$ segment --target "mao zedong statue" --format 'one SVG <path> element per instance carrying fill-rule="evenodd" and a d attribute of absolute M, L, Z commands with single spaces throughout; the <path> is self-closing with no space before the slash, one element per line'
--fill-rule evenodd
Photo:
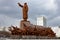
<path fill-rule="evenodd" d="M 28 17 L 28 7 L 27 3 L 24 3 L 24 5 L 21 5 L 19 2 L 18 5 L 22 8 L 23 16 L 23 20 L 26 21 L 27 21 Z"/>

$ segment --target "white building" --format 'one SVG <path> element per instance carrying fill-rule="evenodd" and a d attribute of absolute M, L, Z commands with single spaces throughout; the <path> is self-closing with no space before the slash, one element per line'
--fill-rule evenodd
<path fill-rule="evenodd" d="M 8 31 L 9 27 L 0 27 L 0 31 L 5 31 L 9 32 L 9 29 Z"/>
<path fill-rule="evenodd" d="M 55 26 L 57 27 L 51 27 L 51 28 L 54 32 L 55 34 L 56 32 L 56 37 L 60 37 L 60 30 L 59 26 Z"/>
<path fill-rule="evenodd" d="M 5 31 L 5 27 L 0 27 L 0 31 Z"/>
<path fill-rule="evenodd" d="M 37 18 L 37 25 L 42 26 L 46 26 L 47 25 L 46 20 L 47 19 L 43 16 L 41 16 Z"/>

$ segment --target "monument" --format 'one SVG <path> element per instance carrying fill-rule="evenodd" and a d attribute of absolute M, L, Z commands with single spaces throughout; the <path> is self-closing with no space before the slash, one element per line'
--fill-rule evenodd
<path fill-rule="evenodd" d="M 20 27 L 22 28 L 19 28 L 12 26 L 9 28 L 9 32 L 10 31 L 12 35 L 18 35 L 23 37 L 21 38 L 53 38 L 57 36 L 55 34 L 50 27 L 46 27 L 35 25 L 31 25 L 30 21 L 26 20 L 28 19 L 28 8 L 27 3 L 24 3 L 24 5 L 22 5 L 19 3 L 18 2 L 19 7 L 22 7 L 23 13 L 23 20 L 20 21 Z"/>
<path fill-rule="evenodd" d="M 27 3 L 24 3 L 24 5 L 21 5 L 19 2 L 18 4 L 20 8 L 21 6 L 23 15 L 23 20 L 21 20 L 20 25 L 21 28 L 24 28 L 24 24 L 30 26 L 30 22 L 28 20 L 27 22 L 28 16 L 28 7 Z"/>

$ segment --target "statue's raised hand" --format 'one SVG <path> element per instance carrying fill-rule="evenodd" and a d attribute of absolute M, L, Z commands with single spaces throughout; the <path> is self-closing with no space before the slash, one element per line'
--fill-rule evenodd
<path fill-rule="evenodd" d="M 18 5 L 21 7 L 23 7 L 23 5 L 21 5 L 18 1 Z"/>
<path fill-rule="evenodd" d="M 20 6 L 20 3 L 17 4 Z"/>

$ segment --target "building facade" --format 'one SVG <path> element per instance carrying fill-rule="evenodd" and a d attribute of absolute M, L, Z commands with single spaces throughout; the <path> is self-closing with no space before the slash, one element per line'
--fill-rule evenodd
<path fill-rule="evenodd" d="M 37 25 L 42 26 L 47 26 L 46 19 L 44 16 L 39 16 L 41 17 L 37 17 Z"/>

